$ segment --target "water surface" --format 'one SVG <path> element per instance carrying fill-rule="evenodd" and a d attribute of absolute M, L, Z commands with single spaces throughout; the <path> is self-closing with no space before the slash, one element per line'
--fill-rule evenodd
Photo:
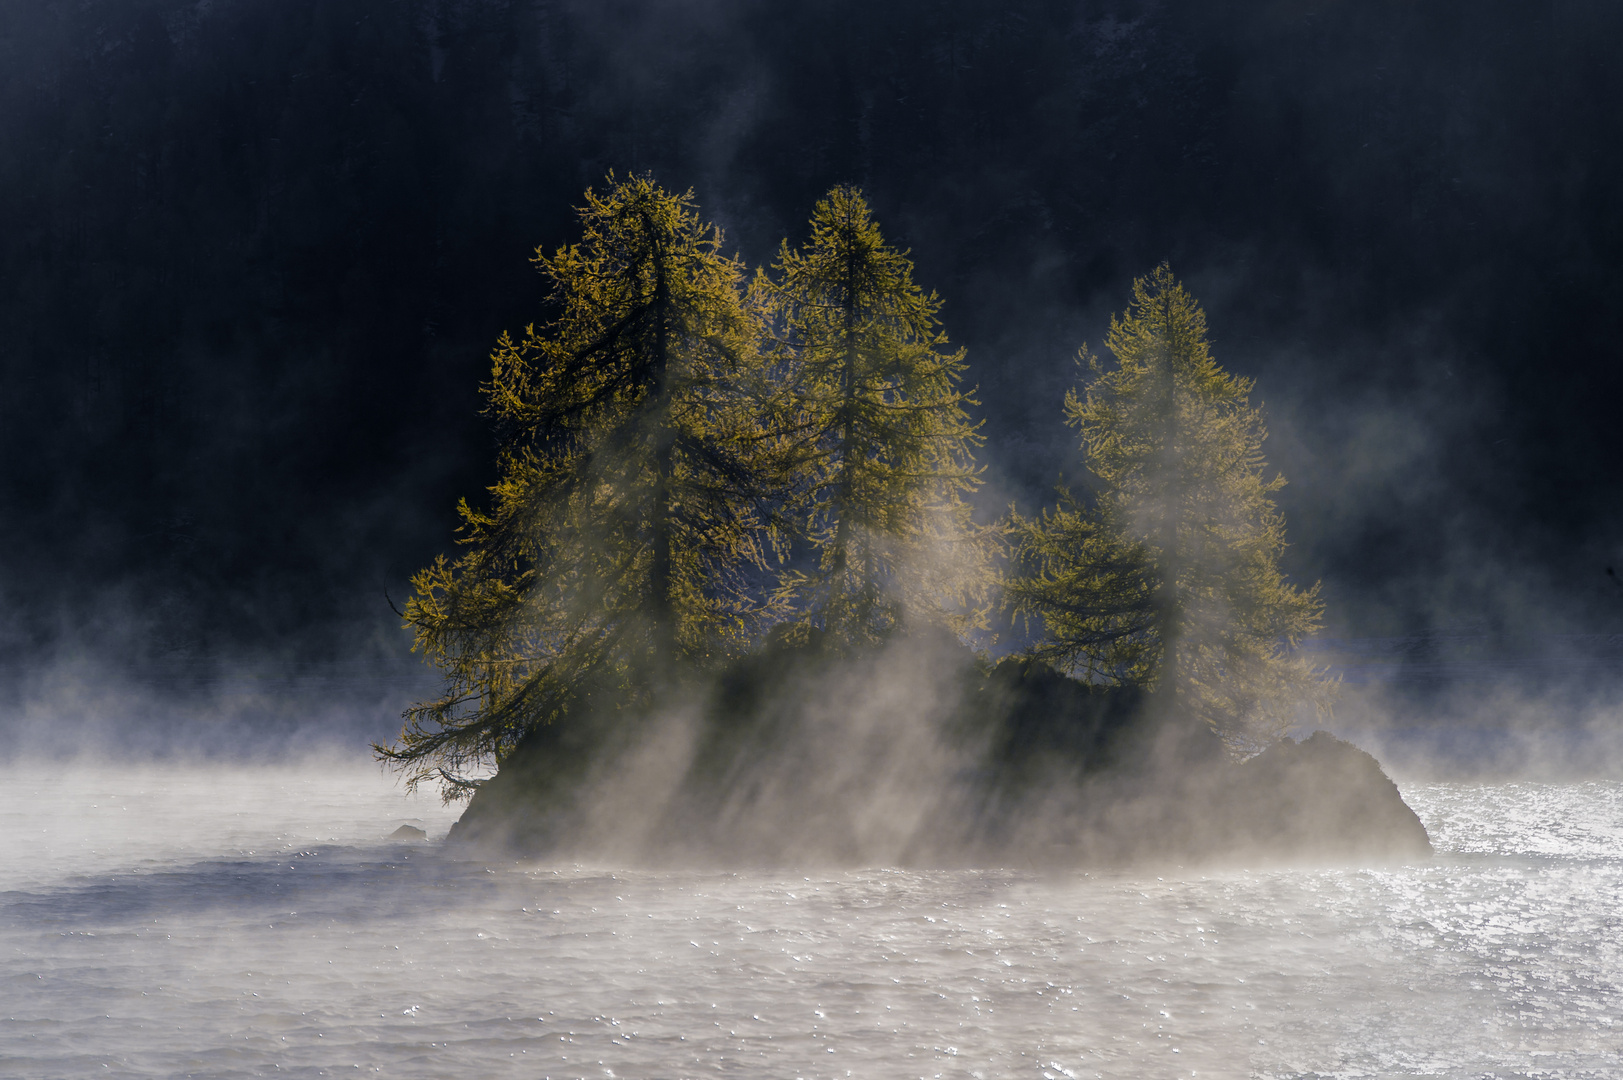
<path fill-rule="evenodd" d="M 371 764 L 355 762 L 310 767 L 14 768 L 0 782 L 0 1076 L 128 1076 L 667 1077 L 1617 1077 L 1623 1074 L 1623 784 L 1404 785 L 1440 853 L 1428 863 L 1380 868 L 1041 873 L 1030 867 L 970 872 L 672 873 L 475 860 L 436 845 L 383 839 L 408 820 L 441 838 L 457 812 L 404 794 Z"/>

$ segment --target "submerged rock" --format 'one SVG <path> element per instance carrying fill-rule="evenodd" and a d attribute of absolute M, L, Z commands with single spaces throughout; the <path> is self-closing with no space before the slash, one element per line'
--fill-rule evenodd
<path fill-rule="evenodd" d="M 408 824 L 403 824 L 386 837 L 391 840 L 402 841 L 427 840 L 427 834 L 425 830 Z"/>
<path fill-rule="evenodd" d="M 1210 729 L 1169 719 L 1141 694 L 1081 683 L 1040 664 L 1010 660 L 986 671 L 965 651 L 943 650 L 939 642 L 902 641 L 862 658 L 781 647 L 750 658 L 705 696 L 656 717 L 594 717 L 533 731 L 477 792 L 448 838 L 534 856 L 619 864 L 1013 866 L 1113 864 L 1147 859 L 1173 862 L 1380 861 L 1424 857 L 1432 851 L 1425 830 L 1372 756 L 1321 731 L 1299 743 L 1288 739 L 1244 763 L 1234 763 Z"/>

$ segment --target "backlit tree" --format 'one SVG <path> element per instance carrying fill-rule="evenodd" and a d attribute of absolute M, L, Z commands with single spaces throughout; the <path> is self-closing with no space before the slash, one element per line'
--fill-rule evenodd
<path fill-rule="evenodd" d="M 975 622 L 975 597 L 985 583 L 985 537 L 972 525 L 964 497 L 981 483 L 972 450 L 982 441 L 965 408 L 976 403 L 962 385 L 964 350 L 950 350 L 938 317 L 941 301 L 915 284 L 908 255 L 886 243 L 860 191 L 838 186 L 815 205 L 808 242 L 794 250 L 785 242 L 773 269 L 756 280 L 755 297 L 779 326 L 796 411 L 791 432 L 799 452 L 800 520 L 814 550 L 814 562 L 785 579 L 804 621 L 845 646 L 877 641 L 908 619 L 965 628 Z"/>
<path fill-rule="evenodd" d="M 551 284 L 555 318 L 497 343 L 485 406 L 501 437 L 500 476 L 485 510 L 462 502 L 462 554 L 420 571 L 404 614 L 417 643 L 446 676 L 445 694 L 408 710 L 400 740 L 376 751 L 405 770 L 411 783 L 438 776 L 448 799 L 467 792 L 469 768 L 505 758 L 529 730 L 596 711 L 642 708 L 684 679 L 734 654 L 751 638 L 764 609 L 749 576 L 768 564 L 778 537 L 774 524 L 778 477 L 771 394 L 762 377 L 759 323 L 744 302 L 741 265 L 719 253 L 720 232 L 699 220 L 691 194 L 670 194 L 645 177 L 611 177 L 604 191 L 586 193 L 580 242 L 533 260 Z"/>
<path fill-rule="evenodd" d="M 1150 689 L 1162 709 L 1210 724 L 1237 754 L 1257 749 L 1280 736 L 1304 707 L 1326 710 L 1334 685 L 1295 651 L 1321 620 L 1319 589 L 1289 585 L 1279 567 L 1285 525 L 1272 499 L 1285 480 L 1269 473 L 1261 449 L 1266 434 L 1260 410 L 1249 404 L 1252 381 L 1225 373 L 1210 356 L 1204 313 L 1164 265 L 1134 283 L 1132 305 L 1112 323 L 1104 344 L 1117 362 L 1108 368 L 1084 352 L 1092 378 L 1084 393 L 1068 392 L 1064 406 L 1067 420 L 1080 434 L 1084 463 L 1097 482 L 1094 498 L 1086 502 L 1065 492 L 1059 507 L 1014 523 L 1018 568 L 1006 585 L 1014 608 L 1041 619 L 1045 632 L 1033 654 L 1096 682 L 1134 684 Z"/>

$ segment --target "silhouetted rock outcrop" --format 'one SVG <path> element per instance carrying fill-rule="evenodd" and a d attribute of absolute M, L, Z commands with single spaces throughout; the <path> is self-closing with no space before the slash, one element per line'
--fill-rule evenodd
<path fill-rule="evenodd" d="M 529 855 L 587 861 L 740 865 L 1098 865 L 1140 861 L 1379 861 L 1425 857 L 1431 850 L 1424 828 L 1372 756 L 1321 731 L 1300 743 L 1288 739 L 1247 761 L 1235 764 L 1210 728 L 1172 718 L 1141 692 L 1080 683 L 1042 664 L 1011 659 L 987 670 L 962 648 L 915 637 L 864 655 L 836 655 L 816 648 L 775 646 L 735 666 L 708 694 L 674 695 L 668 711 L 656 717 L 593 717 L 532 732 L 475 795 L 450 837 Z"/>
<path fill-rule="evenodd" d="M 1235 849 L 1294 859 L 1372 860 L 1429 856 L 1433 850 L 1424 826 L 1371 755 L 1321 730 L 1302 742 L 1286 739 L 1231 769 L 1235 779 L 1225 794 L 1221 811 L 1231 830 Z"/>

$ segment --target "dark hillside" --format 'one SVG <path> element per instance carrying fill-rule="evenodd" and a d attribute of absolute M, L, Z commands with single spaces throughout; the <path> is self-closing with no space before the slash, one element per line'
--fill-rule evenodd
<path fill-rule="evenodd" d="M 487 483 L 488 436 L 475 410 L 495 334 L 541 316 L 528 252 L 572 235 L 567 208 L 607 170 L 653 170 L 667 187 L 689 186 L 750 259 L 764 259 L 833 182 L 859 182 L 933 289 L 981 387 L 994 483 L 986 503 L 1042 498 L 1068 457 L 1057 406 L 1078 342 L 1097 339 L 1132 277 L 1166 257 L 1206 302 L 1224 363 L 1256 377 L 1272 412 L 1298 574 L 1324 578 L 1351 633 L 1385 633 L 1461 609 L 1496 619 L 1607 621 L 1619 606 L 1600 571 L 1618 553 L 1623 236 L 1622 12 L 1615 4 L 1057 3 L 1050 0 L 789 4 L 720 0 L 682 4 L 548 0 L 92 0 L 5 6 L 0 15 L 0 569 L 13 634 L 34 642 L 85 635 L 159 651 L 394 649 L 381 592 L 449 546 L 453 499 Z"/>

